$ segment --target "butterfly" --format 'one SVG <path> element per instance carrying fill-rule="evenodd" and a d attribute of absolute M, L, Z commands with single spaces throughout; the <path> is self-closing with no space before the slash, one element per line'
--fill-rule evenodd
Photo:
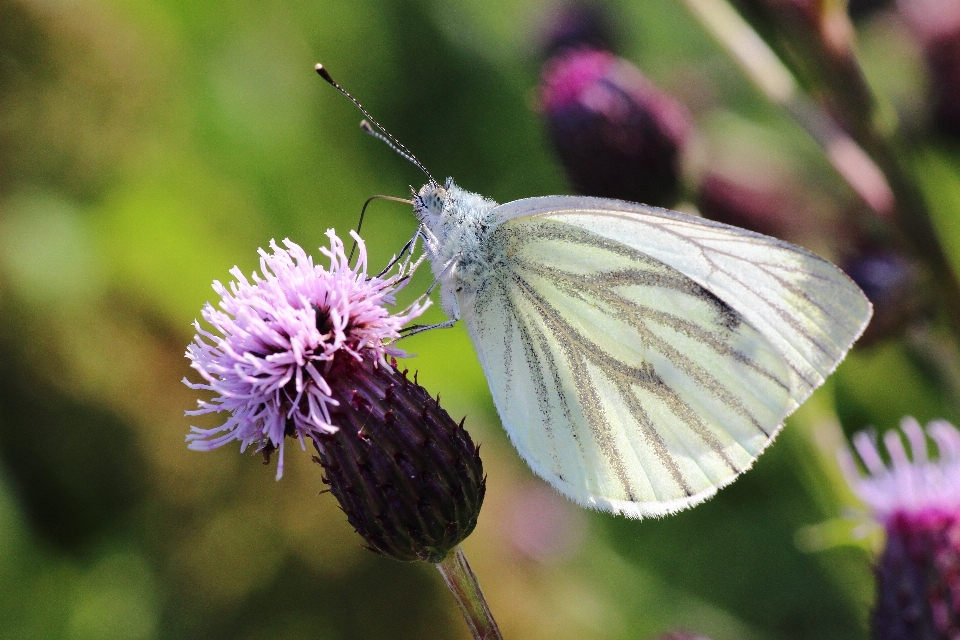
<path fill-rule="evenodd" d="M 431 178 L 412 198 L 423 251 L 432 268 L 448 320 L 443 327 L 462 320 L 475 347 L 503 425 L 515 447 L 534 472 L 580 505 L 637 518 L 666 515 L 704 501 L 748 469 L 781 429 L 784 421 L 834 370 L 868 324 L 873 308 L 863 292 L 840 269 L 809 251 L 771 237 L 677 212 L 611 199 L 571 196 L 533 197 L 500 205 L 448 181 L 442 186 Z M 427 172 L 405 147 L 384 131 L 392 146 Z"/>

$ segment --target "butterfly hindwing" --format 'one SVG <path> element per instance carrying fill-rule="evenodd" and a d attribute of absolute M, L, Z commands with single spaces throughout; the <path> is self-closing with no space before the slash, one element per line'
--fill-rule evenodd
<path fill-rule="evenodd" d="M 518 204 L 555 200 L 544 197 L 501 206 L 506 214 L 485 242 L 491 275 L 471 300 L 460 301 L 462 316 L 474 341 L 501 416 L 514 444 L 535 471 L 579 503 L 636 517 L 665 514 L 703 500 L 747 468 L 770 441 L 798 400 L 793 371 L 782 350 L 745 318 L 743 313 L 679 270 L 625 242 L 596 232 L 586 224 L 568 222 L 566 214 L 510 215 Z M 557 198 L 568 205 L 575 199 Z"/>

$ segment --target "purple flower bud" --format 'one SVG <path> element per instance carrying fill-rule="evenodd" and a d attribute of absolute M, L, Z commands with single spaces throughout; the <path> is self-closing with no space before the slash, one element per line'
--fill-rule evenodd
<path fill-rule="evenodd" d="M 578 49 L 585 48 L 603 51 L 615 51 L 612 19 L 605 6 L 597 3 L 573 2 L 559 8 L 549 19 L 542 45 L 542 54 L 545 59 L 569 49 Z"/>
<path fill-rule="evenodd" d="M 933 124 L 940 132 L 953 136 L 960 136 L 960 3 L 956 0 L 897 0 L 899 11 L 920 42 L 930 75 L 929 88 L 932 107 Z"/>
<path fill-rule="evenodd" d="M 351 524 L 373 552 L 402 561 L 441 562 L 475 528 L 485 492 L 485 481 L 479 451 L 460 422 L 459 426 L 420 385 L 392 367 L 359 366 L 348 361 L 342 366 L 334 365 L 331 378 L 336 395 L 350 398 L 331 411 L 331 418 L 339 427 L 338 432 L 317 434 L 314 438 L 318 461 L 327 473 L 325 478 Z"/>
<path fill-rule="evenodd" d="M 623 199 L 661 206 L 674 205 L 680 186 L 682 150 L 692 130 L 691 119 L 685 108 L 650 82 L 631 64 L 607 52 L 588 49 L 577 49 L 564 52 L 548 61 L 543 71 L 540 92 L 540 104 L 548 134 L 573 188 L 581 194 Z"/>
<path fill-rule="evenodd" d="M 718 172 L 706 172 L 700 182 L 697 195 L 697 205 L 702 215 L 710 219 L 777 237 L 796 239 L 804 233 L 809 223 L 805 202 L 786 184 L 782 184 L 765 176 L 749 181 L 728 176 Z"/>
<path fill-rule="evenodd" d="M 844 261 L 843 269 L 865 293 L 874 306 L 874 316 L 862 340 L 866 343 L 897 332 L 922 308 L 921 288 L 917 286 L 918 272 L 914 265 L 904 256 L 892 250 L 866 250 Z"/>
<path fill-rule="evenodd" d="M 877 600 L 872 616 L 872 637 L 877 640 L 951 639 L 960 637 L 960 432 L 945 420 L 928 423 L 926 433 L 914 419 L 905 417 L 900 426 L 910 444 L 912 459 L 908 456 L 899 433 L 891 430 L 883 437 L 891 464 L 885 464 L 873 438 L 862 431 L 854 436 L 853 443 L 868 473 L 866 477 L 861 476 L 849 451 L 840 452 L 841 465 L 853 490 L 871 510 L 875 519 L 885 528 L 887 541 L 876 568 Z M 936 443 L 940 458 L 931 461 L 927 453 L 927 435 Z"/>

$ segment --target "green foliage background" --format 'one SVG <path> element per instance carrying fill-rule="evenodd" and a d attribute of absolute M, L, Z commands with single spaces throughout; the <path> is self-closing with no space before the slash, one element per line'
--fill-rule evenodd
<path fill-rule="evenodd" d="M 346 236 L 368 195 L 403 195 L 423 181 L 416 169 L 358 130 L 359 113 L 314 74 L 319 60 L 436 174 L 500 201 L 567 191 L 533 109 L 539 69 L 535 42 L 547 6 L 531 0 L 280 0 L 192 2 L 187 0 L 0 0 L 0 637 L 89 639 L 216 638 L 350 639 L 467 638 L 466 629 L 434 568 L 396 563 L 363 551 L 307 455 L 290 448 L 285 478 L 231 447 L 205 454 L 187 451 L 183 440 L 197 396 L 179 382 L 191 373 L 182 355 L 213 279 L 225 280 L 235 263 L 247 274 L 257 267 L 256 249 L 284 236 L 315 250 L 329 227 Z M 490 487 L 478 529 L 464 544 L 507 639 L 644 638 L 681 626 L 721 639 L 864 638 L 872 588 L 870 542 L 856 542 L 842 510 L 857 505 L 838 476 L 832 453 L 842 426 L 891 428 L 904 416 L 960 418 L 896 340 L 855 352 L 747 475 L 704 506 L 661 520 L 636 522 L 580 510 L 551 493 L 527 471 L 501 429 L 479 367 L 463 328 L 424 333 L 405 344 L 421 380 L 480 441 Z M 762 99 L 675 0 L 614 3 L 625 56 L 692 107 L 712 154 L 785 164 L 831 203 L 852 199 L 815 147 L 792 122 Z M 948 249 L 960 261 L 960 155 L 933 139 L 916 155 Z M 898 106 L 922 111 L 923 76 L 916 58 L 884 49 L 886 22 L 861 25 L 867 68 L 878 68 L 878 89 Z M 364 230 L 374 268 L 399 249 L 415 227 L 405 206 L 375 203 Z M 531 527 L 550 553 L 524 554 L 516 539 Z M 430 280 L 422 273 L 409 292 L 422 291 Z"/>

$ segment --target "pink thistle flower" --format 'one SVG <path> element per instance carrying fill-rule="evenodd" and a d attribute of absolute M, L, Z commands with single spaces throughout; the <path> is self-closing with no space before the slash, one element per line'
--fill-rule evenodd
<path fill-rule="evenodd" d="M 341 240 L 329 229 L 330 249 L 319 249 L 330 261 L 329 269 L 319 266 L 296 243 L 284 239 L 285 249 L 270 241 L 272 253 L 259 249 L 262 276 L 254 272 L 249 281 L 236 266 L 229 272 L 236 278 L 226 286 L 216 280 L 212 287 L 221 297 L 219 309 L 207 302 L 201 314 L 216 334 L 194 323 L 197 332 L 185 355 L 205 382 L 183 382 L 191 388 L 215 393 L 213 400 L 199 400 L 199 408 L 186 415 L 227 412 L 231 415 L 221 426 L 204 430 L 193 426 L 186 438 L 190 450 L 209 451 L 238 439 L 242 451 L 252 444 L 266 456 L 279 449 L 277 479 L 283 476 L 285 436 L 296 437 L 305 450 L 306 439 L 336 432 L 338 428 L 331 420 L 331 409 L 341 403 L 330 375 L 334 362 L 354 361 L 375 367 L 388 365 L 385 357 L 406 355 L 391 345 L 403 325 L 422 314 L 430 302 L 419 300 L 394 316 L 384 306 L 395 304 L 394 294 L 407 282 L 418 263 L 403 262 L 393 277 L 368 276 L 366 248 L 361 238 L 351 231 L 360 251 L 356 266 L 351 268 Z"/>
<path fill-rule="evenodd" d="M 960 432 L 951 424 L 942 420 L 931 421 L 925 430 L 936 444 L 939 451 L 939 459 L 931 460 L 928 456 L 927 440 L 924 431 L 915 419 L 906 416 L 901 423 L 901 429 L 908 439 L 913 455 L 912 462 L 897 431 L 888 431 L 883 438 L 891 462 L 889 466 L 884 463 L 873 437 L 864 431 L 853 436 L 854 445 L 869 474 L 865 477 L 860 475 L 850 451 L 840 451 L 841 466 L 852 489 L 871 510 L 878 521 L 884 525 L 899 515 L 917 516 L 934 513 L 957 515 L 960 511 Z"/>
<path fill-rule="evenodd" d="M 850 451 L 840 451 L 840 462 L 851 488 L 872 511 L 874 518 L 885 528 L 887 541 L 876 568 L 877 600 L 872 616 L 872 637 L 876 640 L 903 640 L 915 638 L 960 638 L 960 431 L 945 421 L 932 421 L 924 431 L 915 419 L 907 417 L 902 420 L 901 429 L 908 439 L 913 455 L 909 458 L 898 431 L 885 433 L 884 441 L 891 463 L 884 463 L 874 438 L 863 432 L 854 435 L 853 443 L 869 475 L 861 477 Z M 937 444 L 939 459 L 928 458 L 927 435 Z"/>

